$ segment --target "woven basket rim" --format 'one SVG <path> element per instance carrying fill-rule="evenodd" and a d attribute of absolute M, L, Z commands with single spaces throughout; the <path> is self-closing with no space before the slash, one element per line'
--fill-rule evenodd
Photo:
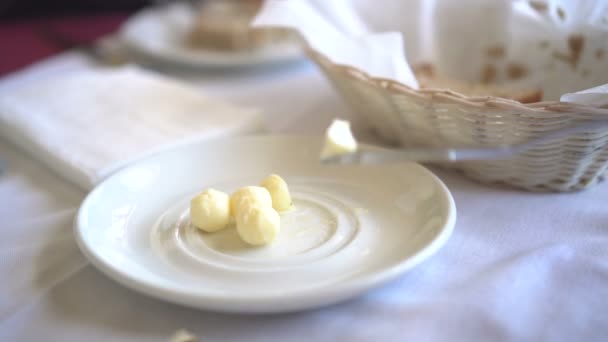
<path fill-rule="evenodd" d="M 365 82 L 375 87 L 379 87 L 386 90 L 391 93 L 408 95 L 423 100 L 431 100 L 446 103 L 457 103 L 463 106 L 468 106 L 477 109 L 494 109 L 515 110 L 523 112 L 536 113 L 575 112 L 596 115 L 608 115 L 608 108 L 602 108 L 598 106 L 594 106 L 557 101 L 547 101 L 524 104 L 518 101 L 494 96 L 468 96 L 448 89 L 432 88 L 428 88 L 417 90 L 395 80 L 372 76 L 366 72 L 350 65 L 335 63 L 325 55 L 307 46 L 305 50 L 310 57 L 330 70 Z"/>

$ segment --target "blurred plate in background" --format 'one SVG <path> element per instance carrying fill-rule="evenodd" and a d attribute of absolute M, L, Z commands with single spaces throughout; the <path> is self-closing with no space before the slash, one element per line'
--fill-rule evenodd
<path fill-rule="evenodd" d="M 248 50 L 220 51 L 190 46 L 187 42 L 187 36 L 194 24 L 196 17 L 196 10 L 183 3 L 179 3 L 161 7 L 155 7 L 142 10 L 126 21 L 119 33 L 121 40 L 136 59 L 145 62 L 192 68 L 221 68 L 250 67 L 273 64 L 282 64 L 303 59 L 304 55 L 302 49 L 296 41 L 288 41 L 278 42 L 262 49 Z"/>

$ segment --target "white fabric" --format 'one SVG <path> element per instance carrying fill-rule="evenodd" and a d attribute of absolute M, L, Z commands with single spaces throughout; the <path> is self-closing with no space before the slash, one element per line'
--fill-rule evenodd
<path fill-rule="evenodd" d="M 411 69 L 404 56 L 403 36 L 397 32 L 375 33 L 369 33 L 359 25 L 351 24 L 359 21 L 357 15 L 350 1 L 341 0 L 336 2 L 317 0 L 310 2 L 306 0 L 294 0 L 290 1 L 274 0 L 268 0 L 254 21 L 252 26 L 280 26 L 292 28 L 298 30 L 312 48 L 322 53 L 336 63 L 356 67 L 378 77 L 394 79 L 416 89 L 419 85 Z"/>
<path fill-rule="evenodd" d="M 573 93 L 568 93 L 561 96 L 560 100 L 564 102 L 582 103 L 591 105 L 596 106 L 608 106 L 608 83 L 600 86 L 596 87 Z"/>
<path fill-rule="evenodd" d="M 203 312 L 165 303 L 125 289 L 90 266 L 79 253 L 71 236 L 72 216 L 86 192 L 63 180 L 7 142 L 0 140 L 0 158 L 6 161 L 8 169 L 0 181 L 0 341 L 167 341 L 179 329 L 190 331 L 202 341 L 589 341 L 604 341 L 608 335 L 608 213 L 608 183 L 602 183 L 585 192 L 566 194 L 533 194 L 496 186 L 480 185 L 454 172 L 434 170 L 453 192 L 458 210 L 458 219 L 453 236 L 438 254 L 399 279 L 362 297 L 324 309 L 284 315 L 244 316 Z M 356 117 L 351 117 L 328 83 L 314 68 L 304 65 L 296 68 L 261 74 L 213 75 L 191 78 L 205 93 L 241 104 L 261 107 L 274 133 L 321 133 L 334 115 L 355 121 L 355 132 L 359 137 L 363 133 Z M 46 63 L 44 70 L 86 69 L 88 65 L 74 55 L 64 55 Z"/>
<path fill-rule="evenodd" d="M 397 81 L 416 89 L 419 85 L 409 63 L 432 63 L 439 72 L 454 78 L 478 82 L 483 65 L 490 65 L 495 68 L 497 81 L 510 84 L 514 87 L 537 87 L 542 84 L 544 100 L 558 101 L 563 94 L 585 89 L 595 92 L 593 96 L 568 95 L 566 101 L 594 105 L 608 102 L 608 84 L 598 87 L 606 81 L 605 60 L 596 53 L 604 54 L 608 32 L 608 2 L 601 0 L 552 0 L 548 1 L 506 0 L 386 0 L 380 1 L 358 0 L 268 0 L 254 21 L 253 26 L 276 26 L 297 29 L 311 48 L 327 57 L 335 64 L 352 66 L 373 76 Z M 555 63 L 555 54 L 568 50 L 568 38 L 575 35 L 583 35 L 585 48 L 580 52 L 580 68 L 573 68 L 570 63 Z M 499 69 L 507 68 L 505 61 L 522 64 L 529 71 L 523 79 L 515 81 Z M 488 59 L 487 48 L 507 46 L 508 56 L 500 61 Z M 532 8 L 539 3 L 548 7 L 542 14 Z M 365 30 L 361 21 L 382 33 Z M 538 49 L 540 42 L 548 44 L 551 48 Z"/>
<path fill-rule="evenodd" d="M 0 94 L 0 134 L 26 150 L 69 179 L 85 188 L 89 188 L 127 162 L 171 145 L 189 140 L 260 131 L 261 123 L 258 111 L 238 107 L 208 98 L 192 87 L 133 66 L 119 68 L 95 69 L 39 78 L 34 82 L 18 87 L 7 89 Z"/>

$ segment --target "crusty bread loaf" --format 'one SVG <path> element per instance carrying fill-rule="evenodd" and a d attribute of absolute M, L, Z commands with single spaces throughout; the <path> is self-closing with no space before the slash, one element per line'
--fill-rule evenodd
<path fill-rule="evenodd" d="M 432 65 L 426 64 L 421 64 L 413 68 L 415 75 L 419 82 L 421 88 L 428 88 L 447 89 L 469 96 L 492 96 L 514 100 L 524 103 L 531 103 L 541 101 L 543 94 L 542 89 L 518 89 L 511 87 L 488 83 L 473 83 L 451 79 L 438 75 Z"/>

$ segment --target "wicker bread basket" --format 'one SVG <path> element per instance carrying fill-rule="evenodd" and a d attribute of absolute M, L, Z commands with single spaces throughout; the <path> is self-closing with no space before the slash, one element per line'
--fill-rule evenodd
<path fill-rule="evenodd" d="M 557 130 L 593 120 L 608 120 L 606 89 L 596 87 L 608 83 L 608 2 L 601 0 L 432 0 L 385 0 L 379 1 L 357 0 L 293 2 L 275 0 L 267 2 L 254 24 L 289 27 L 298 30 L 305 42 L 309 56 L 316 62 L 351 108 L 367 121 L 387 141 L 413 147 L 491 147 L 524 143 Z M 608 170 L 608 131 L 599 127 L 537 145 L 508 160 L 464 162 L 444 165 L 462 171 L 471 178 L 490 183 L 504 183 L 532 191 L 571 191 L 584 189 L 602 180 Z M 584 95 L 572 93 L 595 88 Z M 408 62 L 415 73 L 410 73 Z M 351 2 L 361 7 L 353 8 Z"/>
<path fill-rule="evenodd" d="M 415 90 L 395 81 L 376 78 L 349 66 L 335 64 L 320 53 L 309 49 L 308 54 L 320 67 L 341 95 L 355 112 L 364 117 L 377 133 L 386 140 L 406 146 L 470 146 L 489 147 L 504 144 L 518 144 L 548 132 L 586 121 L 608 118 L 608 109 L 560 102 L 540 102 L 525 105 L 519 102 L 495 97 L 469 97 L 444 89 L 425 89 Z M 571 191 L 584 189 L 597 183 L 606 175 L 608 167 L 608 131 L 591 131 L 578 134 L 536 147 L 512 159 L 499 161 L 465 162 L 446 165 L 463 171 L 467 176 L 486 183 L 504 183 L 532 191 Z"/>

